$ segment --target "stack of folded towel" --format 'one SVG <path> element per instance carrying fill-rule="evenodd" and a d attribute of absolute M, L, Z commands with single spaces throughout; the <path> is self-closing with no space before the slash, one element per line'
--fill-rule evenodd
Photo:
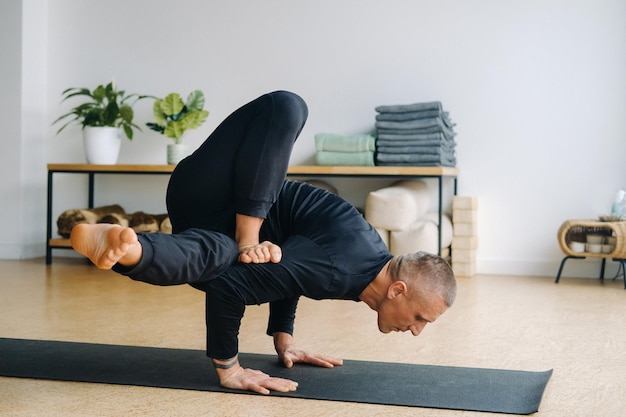
<path fill-rule="evenodd" d="M 377 114 L 376 119 L 377 139 L 376 148 L 376 165 L 444 166 L 456 167 L 454 131 L 453 130 L 454 124 L 450 121 L 448 112 L 444 112 L 440 102 L 426 102 L 403 105 L 389 105 L 376 107 Z"/>
<path fill-rule="evenodd" d="M 316 153 L 316 161 L 318 165 L 341 165 L 374 166 L 375 138 L 371 135 L 343 135 L 328 133 L 319 133 L 315 135 Z"/>

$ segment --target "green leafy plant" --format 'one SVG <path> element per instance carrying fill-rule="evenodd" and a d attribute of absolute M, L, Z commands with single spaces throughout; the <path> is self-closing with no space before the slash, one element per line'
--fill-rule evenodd
<path fill-rule="evenodd" d="M 174 140 L 176 144 L 180 143 L 186 130 L 195 129 L 201 126 L 207 119 L 209 112 L 203 109 L 205 101 L 203 92 L 199 90 L 195 90 L 189 94 L 185 103 L 179 94 L 174 92 L 170 93 L 163 99 L 156 99 L 153 107 L 154 123 L 151 122 L 146 124 L 149 128 L 162 134 Z"/>
<path fill-rule="evenodd" d="M 62 92 L 62 102 L 75 97 L 88 97 L 86 102 L 75 107 L 68 113 L 61 116 L 53 122 L 53 125 L 65 120 L 66 122 L 58 129 L 57 134 L 59 133 L 69 125 L 75 123 L 81 124 L 82 128 L 89 127 L 122 127 L 128 140 L 132 140 L 133 136 L 133 129 L 141 130 L 140 127 L 133 123 L 134 112 L 132 106 L 139 100 L 149 97 L 136 94 L 132 94 L 126 95 L 125 91 L 116 89 L 113 82 L 106 85 L 99 85 L 92 91 L 86 88 L 69 88 Z M 72 116 L 74 118 L 68 121 L 66 119 Z"/>

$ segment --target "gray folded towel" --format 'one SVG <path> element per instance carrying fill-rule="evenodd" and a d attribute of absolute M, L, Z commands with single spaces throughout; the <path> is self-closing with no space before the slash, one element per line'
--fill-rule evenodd
<path fill-rule="evenodd" d="M 450 128 L 452 128 L 457 125 L 449 118 L 449 114 L 447 112 L 431 111 L 422 111 L 420 112 L 398 113 L 383 113 L 376 115 L 376 121 L 392 122 L 405 123 L 403 122 L 419 121 L 429 119 L 440 118 L 444 125 Z"/>
<path fill-rule="evenodd" d="M 416 129 L 429 127 L 436 126 L 440 126 L 444 128 L 452 129 L 455 125 L 454 123 L 441 117 L 435 117 L 433 118 L 416 119 L 402 120 L 390 120 L 376 121 L 376 126 L 380 128 L 399 129 Z"/>
<path fill-rule="evenodd" d="M 455 156 L 430 154 L 423 155 L 413 154 L 397 154 L 377 153 L 376 158 L 376 165 L 410 165 L 433 164 L 448 166 L 455 166 L 456 162 Z"/>
<path fill-rule="evenodd" d="M 378 112 L 381 113 L 389 112 L 390 113 L 401 113 L 418 111 L 425 110 L 442 110 L 441 102 L 437 101 L 433 102 L 427 102 L 417 103 L 402 105 L 384 105 L 378 106 L 374 109 Z"/>
<path fill-rule="evenodd" d="M 457 144 L 453 141 L 449 141 L 447 140 L 443 141 L 438 139 L 430 140 L 394 140 L 378 139 L 376 144 L 378 149 L 383 146 L 390 147 L 404 147 L 406 146 L 421 147 L 440 146 L 446 148 L 454 148 Z"/>
<path fill-rule="evenodd" d="M 425 162 L 423 161 L 418 163 L 416 162 L 393 162 L 377 161 L 375 166 L 435 166 L 452 167 L 456 167 L 456 161 L 446 161 L 440 162 L 436 161 L 430 162 Z"/>
<path fill-rule="evenodd" d="M 380 150 L 381 147 L 385 146 L 391 148 L 410 146 L 423 148 L 424 147 L 429 147 L 434 146 L 446 149 L 452 149 L 456 148 L 456 142 L 452 141 L 428 140 L 387 140 L 381 139 L 376 142 L 376 149 Z"/>
<path fill-rule="evenodd" d="M 408 134 L 404 133 L 386 133 L 388 129 L 380 129 L 377 138 L 378 141 L 383 140 L 390 140 L 399 141 L 406 140 L 410 141 L 429 140 L 434 140 L 441 141 L 445 140 L 450 141 L 442 132 L 422 133 L 412 133 Z"/>
<path fill-rule="evenodd" d="M 376 144 L 384 144 L 387 146 L 413 146 L 437 144 L 441 144 L 447 146 L 455 146 L 456 142 L 453 138 L 449 138 L 441 132 L 436 133 L 403 135 L 396 135 L 383 133 L 378 135 L 376 140 Z"/>
<path fill-rule="evenodd" d="M 378 146 L 376 150 L 380 153 L 399 154 L 405 154 L 409 153 L 414 154 L 454 154 L 454 148 L 448 148 L 437 145 L 435 146 Z"/>
<path fill-rule="evenodd" d="M 440 117 L 433 118 L 423 119 L 400 121 L 377 121 L 375 124 L 377 128 L 392 129 L 400 129 L 404 130 L 419 129 L 433 127 L 444 127 L 444 124 Z"/>
<path fill-rule="evenodd" d="M 387 150 L 381 150 L 376 153 L 377 156 L 383 156 L 383 160 L 391 158 L 395 158 L 399 160 L 407 159 L 426 160 L 429 158 L 454 157 L 454 151 L 450 151 L 439 148 L 432 148 L 428 150 L 423 150 L 420 152 L 416 152 L 400 151 L 393 149 L 391 151 Z"/>
<path fill-rule="evenodd" d="M 377 136 L 386 135 L 411 135 L 418 134 L 437 133 L 441 133 L 445 135 L 449 140 L 453 139 L 456 134 L 453 130 L 438 126 L 434 126 L 417 129 L 399 129 L 381 128 L 377 128 Z"/>
<path fill-rule="evenodd" d="M 424 110 L 420 111 L 400 113 L 381 113 L 376 115 L 376 120 L 383 121 L 397 121 L 412 120 L 425 119 L 437 117 L 445 115 L 447 118 L 447 112 L 442 112 L 439 110 Z"/>

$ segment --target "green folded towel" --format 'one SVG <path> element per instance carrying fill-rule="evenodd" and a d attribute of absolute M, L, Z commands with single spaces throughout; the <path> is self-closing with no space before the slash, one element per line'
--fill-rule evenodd
<path fill-rule="evenodd" d="M 316 150 L 321 151 L 348 152 L 352 152 L 375 151 L 375 140 L 374 136 L 368 134 L 358 135 L 343 135 L 328 133 L 319 133 L 315 135 Z"/>
<path fill-rule="evenodd" d="M 374 166 L 374 151 L 350 152 L 316 151 L 316 161 L 318 165 L 332 165 L 355 166 Z"/>

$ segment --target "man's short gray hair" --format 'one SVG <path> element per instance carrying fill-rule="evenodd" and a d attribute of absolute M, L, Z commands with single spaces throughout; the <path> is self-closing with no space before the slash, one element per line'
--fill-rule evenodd
<path fill-rule="evenodd" d="M 418 296 L 425 297 L 432 295 L 440 296 L 448 307 L 452 306 L 456 297 L 457 288 L 456 281 L 452 269 L 447 261 L 441 257 L 427 252 L 419 251 L 419 252 L 397 256 L 392 259 L 389 268 L 391 276 L 394 280 L 402 281 L 406 283 L 410 290 L 415 291 Z"/>

